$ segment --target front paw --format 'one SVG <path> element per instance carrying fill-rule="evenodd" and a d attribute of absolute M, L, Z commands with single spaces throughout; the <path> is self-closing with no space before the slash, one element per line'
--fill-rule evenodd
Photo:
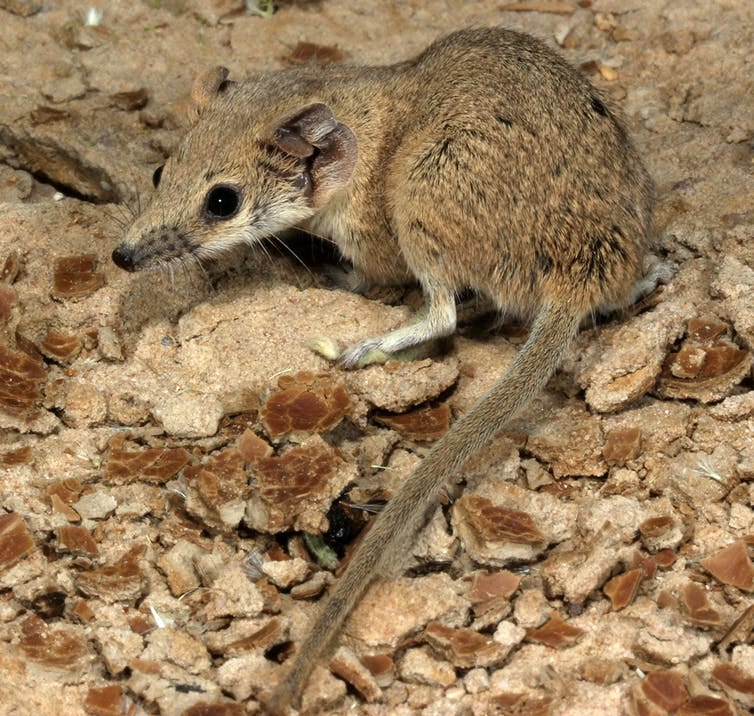
<path fill-rule="evenodd" d="M 367 340 L 342 351 L 337 341 L 329 336 L 321 336 L 309 342 L 309 348 L 322 357 L 330 361 L 336 361 L 343 369 L 356 369 L 373 364 L 383 364 L 392 358 L 392 355 L 383 351 L 378 348 L 379 342 Z"/>

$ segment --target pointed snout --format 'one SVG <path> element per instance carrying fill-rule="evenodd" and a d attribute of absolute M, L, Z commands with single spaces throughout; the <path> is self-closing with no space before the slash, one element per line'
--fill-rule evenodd
<path fill-rule="evenodd" d="M 129 272 L 134 272 L 136 269 L 134 261 L 134 257 L 132 249 L 122 244 L 113 250 L 112 257 L 113 262 L 120 268 Z"/>

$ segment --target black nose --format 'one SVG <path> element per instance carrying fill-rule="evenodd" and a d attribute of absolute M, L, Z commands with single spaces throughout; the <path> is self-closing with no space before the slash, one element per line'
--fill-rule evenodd
<path fill-rule="evenodd" d="M 120 246 L 112 251 L 112 261 L 120 268 L 127 271 L 132 272 L 135 270 L 133 259 L 133 254 L 131 250 L 123 246 Z"/>

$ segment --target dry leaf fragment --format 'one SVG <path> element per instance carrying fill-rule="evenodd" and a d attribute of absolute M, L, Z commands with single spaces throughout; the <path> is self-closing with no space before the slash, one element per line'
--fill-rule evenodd
<path fill-rule="evenodd" d="M 87 601 L 80 599 L 75 602 L 71 608 L 71 614 L 79 621 L 85 624 L 88 624 L 92 622 L 96 619 L 96 615 Z"/>
<path fill-rule="evenodd" d="M 57 494 L 51 494 L 50 496 L 51 506 L 54 513 L 63 515 L 70 522 L 77 522 L 81 521 L 81 515 L 72 507 L 68 504 Z"/>
<path fill-rule="evenodd" d="M 122 485 L 137 481 L 141 481 L 158 484 L 164 484 L 176 476 L 178 472 L 188 464 L 191 458 L 190 454 L 183 448 L 166 449 L 160 448 L 154 448 L 131 450 L 123 449 L 116 443 L 109 451 L 105 472 L 105 481 L 111 484 Z"/>
<path fill-rule="evenodd" d="M 126 111 L 133 111 L 141 109 L 148 103 L 149 97 L 147 90 L 143 87 L 135 90 L 119 92 L 110 95 L 110 99 L 113 105 L 117 108 Z"/>
<path fill-rule="evenodd" d="M 605 444 L 603 448 L 603 456 L 605 461 L 610 465 L 623 465 L 629 460 L 636 458 L 639 454 L 640 450 L 641 432 L 639 428 L 634 428 L 618 429 L 608 432 Z"/>
<path fill-rule="evenodd" d="M 285 630 L 282 621 L 277 618 L 272 618 L 258 630 L 250 635 L 236 640 L 225 645 L 221 652 L 225 657 L 238 656 L 254 650 L 266 650 L 273 646 L 282 642 Z"/>
<path fill-rule="evenodd" d="M 509 692 L 505 692 L 501 694 L 497 694 L 490 699 L 490 703 L 496 707 L 495 713 L 499 713 L 503 716 L 551 716 L 553 712 L 554 698 L 549 696 L 543 697 L 528 696 L 521 693 Z"/>
<path fill-rule="evenodd" d="M 105 275 L 96 271 L 97 259 L 96 254 L 84 254 L 80 255 L 59 258 L 55 260 L 53 278 L 53 297 L 63 299 L 78 298 L 87 296 L 105 285 Z"/>
<path fill-rule="evenodd" d="M 31 416 L 39 406 L 42 398 L 41 385 L 47 378 L 47 368 L 41 360 L 21 351 L 14 350 L 0 342 L 0 411 L 5 412 L 15 417 L 27 418 Z"/>
<path fill-rule="evenodd" d="M 472 580 L 472 585 L 470 590 L 466 596 L 473 603 L 485 601 L 492 598 L 501 597 L 507 598 L 513 595 L 518 588 L 521 578 L 508 570 L 501 570 L 491 573 L 483 571 L 474 574 Z"/>
<path fill-rule="evenodd" d="M 461 668 L 487 667 L 500 662 L 509 654 L 509 648 L 495 641 L 490 637 L 467 628 L 455 628 L 449 627 L 439 622 L 430 622 L 424 632 L 424 638 L 431 646 L 455 666 Z"/>
<path fill-rule="evenodd" d="M 12 250 L 6 257 L 0 270 L 0 284 L 12 285 L 15 282 L 22 268 L 22 263 L 19 257 L 17 250 Z"/>
<path fill-rule="evenodd" d="M 36 546 L 34 540 L 24 521 L 18 513 L 13 512 L 0 515 L 0 570 L 7 570 L 15 564 Z"/>
<path fill-rule="evenodd" d="M 219 509 L 223 504 L 245 498 L 249 493 L 250 489 L 248 476 L 245 469 L 245 460 L 236 447 L 231 447 L 211 455 L 201 466 L 192 466 L 185 469 L 184 474 L 187 483 L 195 485 L 202 500 L 207 506 L 213 509 Z"/>
<path fill-rule="evenodd" d="M 559 613 L 553 612 L 547 622 L 541 626 L 527 630 L 527 638 L 533 641 L 539 642 L 551 647 L 556 648 L 573 644 L 582 636 L 583 630 L 568 623 L 563 620 Z"/>
<path fill-rule="evenodd" d="M 0 282 L 0 324 L 8 323 L 13 315 L 13 309 L 17 302 L 17 298 L 15 290 L 11 287 Z"/>
<path fill-rule="evenodd" d="M 82 343 L 79 337 L 73 334 L 69 334 L 53 329 L 49 329 L 39 344 L 39 348 L 43 355 L 53 360 L 63 364 L 67 364 L 74 360 L 81 350 Z"/>
<path fill-rule="evenodd" d="M 390 654 L 380 654 L 364 655 L 359 659 L 375 678 L 375 679 L 382 688 L 390 684 L 394 678 L 395 666 L 394 660 Z"/>
<path fill-rule="evenodd" d="M 731 339 L 729 325 L 715 318 L 698 318 L 687 321 L 686 337 L 678 351 L 669 353 L 664 363 L 658 382 L 658 391 L 661 396 L 682 399 L 691 398 L 706 403 L 712 402 L 727 396 L 748 373 L 752 364 L 752 352 L 740 348 Z"/>
<path fill-rule="evenodd" d="M 273 532 L 281 531 L 293 524 L 303 524 L 301 520 L 307 521 L 306 531 L 316 532 L 318 528 L 311 525 L 308 521 L 318 519 L 315 513 L 325 513 L 332 499 L 343 490 L 345 480 L 350 479 L 350 470 L 339 452 L 333 449 L 318 436 L 313 436 L 300 445 L 289 449 L 282 454 L 259 459 L 254 463 L 251 471 L 255 490 L 247 512 L 247 523 L 255 529 Z"/>
<path fill-rule="evenodd" d="M 734 665 L 727 662 L 716 665 L 712 672 L 712 677 L 725 691 L 730 696 L 750 707 L 754 707 L 754 677 L 750 676 Z"/>
<path fill-rule="evenodd" d="M 647 705 L 658 707 L 672 713 L 688 700 L 688 695 L 683 683 L 683 679 L 678 673 L 670 671 L 656 671 L 648 674 L 632 691 L 632 696 L 638 713 L 642 713 L 642 705 L 647 711 Z M 650 713 L 656 711 L 652 709 Z"/>
<path fill-rule="evenodd" d="M 257 435 L 251 429 L 246 429 L 239 438 L 236 446 L 245 463 L 253 463 L 258 460 L 272 455 L 273 450 L 271 445 Z"/>
<path fill-rule="evenodd" d="M 439 439 L 449 430 L 451 414 L 448 404 L 444 403 L 436 407 L 424 407 L 398 415 L 381 414 L 374 416 L 378 422 L 396 431 L 406 438 L 414 440 L 431 441 Z"/>
<path fill-rule="evenodd" d="M 643 572 L 643 577 L 648 580 L 653 578 L 655 576 L 657 569 L 657 564 L 654 558 L 645 556 L 638 550 L 635 551 L 632 557 L 631 564 L 631 568 L 640 568 Z"/>
<path fill-rule="evenodd" d="M 610 598 L 612 609 L 616 611 L 620 610 L 632 603 L 637 593 L 641 582 L 644 576 L 644 570 L 641 568 L 636 568 L 612 578 L 605 585 L 603 589 L 604 593 Z"/>
<path fill-rule="evenodd" d="M 507 712 L 512 709 L 520 705 L 525 700 L 525 696 L 523 693 L 513 692 L 504 692 L 493 696 L 492 700 L 494 704 Z M 517 709 L 516 713 L 521 712 Z"/>
<path fill-rule="evenodd" d="M 494 505 L 489 499 L 475 494 L 461 496 L 457 503 L 464 511 L 472 529 L 477 533 L 481 541 L 490 542 L 498 542 L 507 541 L 526 544 L 537 544 L 544 541 L 544 536 L 536 526 L 533 519 L 528 513 Z"/>
<path fill-rule="evenodd" d="M 336 426 L 351 409 L 351 401 L 343 386 L 335 383 L 328 374 L 315 374 L 303 371 L 293 376 L 285 375 L 277 379 L 280 390 L 270 395 L 261 411 L 262 422 L 270 436 L 277 437 L 292 431 L 317 432 L 325 432 Z"/>
<path fill-rule="evenodd" d="M 727 324 L 714 318 L 701 318 L 697 317 L 689 320 L 687 323 L 687 330 L 688 338 L 696 343 L 711 342 L 727 335 L 729 328 Z"/>
<path fill-rule="evenodd" d="M 371 672 L 358 658 L 351 650 L 345 647 L 341 647 L 334 654 L 329 664 L 330 670 L 348 683 L 359 692 L 369 704 L 383 699 L 383 695 L 379 685 Z"/>
<path fill-rule="evenodd" d="M 123 716 L 126 712 L 124 709 L 124 696 L 121 686 L 117 684 L 107 685 L 108 686 L 90 688 L 84 701 L 84 707 L 87 712 L 93 716 Z"/>
<path fill-rule="evenodd" d="M 288 61 L 294 64 L 302 64 L 311 63 L 322 65 L 339 62 L 343 59 L 343 52 L 336 46 L 326 46 L 306 41 L 299 41 L 288 56 Z"/>
<path fill-rule="evenodd" d="M 742 540 L 738 540 L 714 555 L 700 562 L 701 566 L 708 571 L 717 579 L 724 584 L 731 585 L 748 592 L 754 591 L 754 568 L 748 554 L 746 543 Z"/>
<path fill-rule="evenodd" d="M 58 529 L 58 542 L 60 550 L 91 557 L 97 556 L 99 552 L 96 542 L 88 530 L 80 526 L 67 525 Z"/>
<path fill-rule="evenodd" d="M 78 501 L 82 495 L 90 493 L 94 491 L 93 487 L 82 483 L 78 480 L 74 478 L 67 478 L 53 483 L 47 488 L 47 497 L 57 496 L 67 504 L 72 504 Z"/>
<path fill-rule="evenodd" d="M 681 594 L 680 603 L 689 621 L 700 626 L 716 627 L 721 625 L 722 618 L 719 612 L 715 610 L 709 600 L 706 590 L 700 585 L 690 581 L 683 590 Z"/>
<path fill-rule="evenodd" d="M 677 556 L 673 550 L 669 549 L 662 549 L 654 555 L 655 562 L 660 569 L 669 569 L 675 563 Z"/>
<path fill-rule="evenodd" d="M 657 537 L 665 533 L 674 523 L 672 517 L 665 515 L 646 519 L 639 526 L 639 532 L 644 537 Z"/>
<path fill-rule="evenodd" d="M 72 115 L 67 111 L 52 107 L 43 105 L 39 105 L 34 109 L 30 111 L 30 118 L 33 125 L 40 125 L 55 122 L 68 120 Z"/>
<path fill-rule="evenodd" d="M 11 450 L 0 454 L 0 465 L 8 467 L 32 463 L 34 458 L 32 447 L 28 445 Z"/>
<path fill-rule="evenodd" d="M 711 696 L 705 695 L 698 695 L 693 697 L 687 702 L 676 712 L 675 716 L 735 716 L 735 713 L 730 705 L 725 700 Z"/>
<path fill-rule="evenodd" d="M 124 600 L 133 601 L 141 596 L 146 586 L 146 578 L 141 569 L 139 561 L 146 548 L 140 545 L 129 550 L 117 563 L 79 573 L 76 580 L 78 588 L 88 596 L 96 596 L 109 603 Z"/>
<path fill-rule="evenodd" d="M 41 619 L 35 615 L 29 615 L 21 623 L 21 637 L 19 641 L 19 646 L 29 659 L 46 666 L 68 669 L 79 668 L 90 656 L 87 643 L 82 634 L 71 628 L 56 628 L 49 626 Z"/>

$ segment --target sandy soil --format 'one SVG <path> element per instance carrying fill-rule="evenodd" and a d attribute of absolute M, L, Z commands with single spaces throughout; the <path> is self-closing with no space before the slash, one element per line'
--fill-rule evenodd
<path fill-rule="evenodd" d="M 751 370 L 754 339 L 754 79 L 751 66 L 754 7 L 749 0 L 599 0 L 517 3 L 427 0 L 283 2 L 269 19 L 245 13 L 237 0 L 109 3 L 97 25 L 86 25 L 86 6 L 72 1 L 0 0 L 0 660 L 0 714 L 257 714 L 257 695 L 277 679 L 332 578 L 332 566 L 369 516 L 360 506 L 384 502 L 450 422 L 494 381 L 521 343 L 521 328 L 468 326 L 435 358 L 344 374 L 308 350 L 309 340 L 324 333 L 345 344 L 404 322 L 421 299 L 415 290 L 377 292 L 364 297 L 333 289 L 308 244 L 235 255 L 202 272 L 126 275 L 108 259 L 124 226 L 150 192 L 152 172 L 174 148 L 185 126 L 191 80 L 210 65 L 226 64 L 234 74 L 292 64 L 321 46 L 316 62 L 388 63 L 409 56 L 446 31 L 469 25 L 504 24 L 543 37 L 623 105 L 638 146 L 658 184 L 658 253 L 677 267 L 674 281 L 629 314 L 581 332 L 560 373 L 505 434 L 468 464 L 415 546 L 406 574 L 378 582 L 352 616 L 335 659 L 317 670 L 303 701 L 308 713 L 424 714 L 735 714 L 754 708 L 754 567 L 750 561 L 754 535 L 754 393 Z M 302 535 L 324 533 L 325 546 L 308 543 Z"/>

